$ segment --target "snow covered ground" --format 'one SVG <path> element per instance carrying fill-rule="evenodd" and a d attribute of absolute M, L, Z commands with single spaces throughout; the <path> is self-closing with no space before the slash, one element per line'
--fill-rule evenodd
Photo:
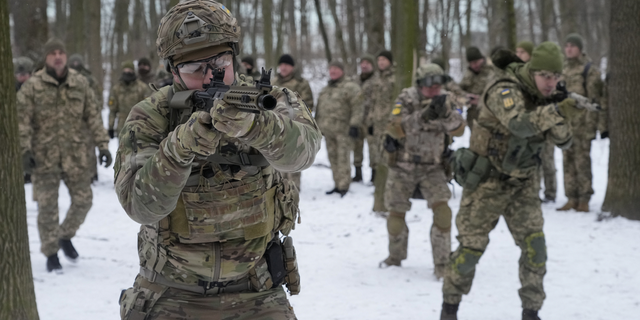
<path fill-rule="evenodd" d="M 371 214 L 373 187 L 362 184 L 353 184 L 348 195 L 341 199 L 337 195 L 328 196 L 323 193 L 333 187 L 330 170 L 320 164 L 329 164 L 324 147 L 318 155 L 315 165 L 303 173 L 301 198 L 302 222 L 292 234 L 298 254 L 302 280 L 302 293 L 290 299 L 299 319 L 436 319 L 440 311 L 442 282 L 434 279 L 428 231 L 433 218 L 424 201 L 416 201 L 408 216 L 410 232 L 409 257 L 400 268 L 378 269 L 378 263 L 387 256 L 386 221 Z M 549 260 L 545 285 L 547 299 L 541 313 L 542 319 L 638 319 L 640 312 L 640 274 L 636 271 L 640 261 L 640 223 L 619 218 L 597 222 L 596 217 L 603 200 L 607 181 L 608 140 L 596 140 L 592 149 L 595 195 L 591 201 L 591 213 L 556 212 L 555 207 L 563 204 L 561 152 L 556 149 L 559 184 L 557 204 L 543 205 Z M 118 298 L 121 290 L 130 287 L 138 271 L 136 236 L 139 226 L 127 217 L 118 202 L 113 186 L 113 168 L 99 168 L 100 181 L 93 186 L 94 205 L 73 241 L 81 257 L 76 265 L 61 258 L 64 270 L 62 275 L 46 273 L 44 256 L 39 252 L 40 243 L 37 230 L 37 203 L 31 201 L 32 185 L 25 185 L 33 274 L 41 320 L 74 319 L 118 319 Z M 470 295 L 465 296 L 459 312 L 460 319 L 520 319 L 518 265 L 519 251 L 502 219 L 491 235 L 491 244 L 478 265 L 476 278 Z M 66 187 L 62 184 L 60 190 L 60 210 L 62 219 L 70 203 Z M 455 196 L 449 202 L 455 215 L 458 209 L 462 189 L 456 185 Z M 468 138 L 468 133 L 455 144 L 459 147 L 465 145 Z M 114 156 L 118 143 L 112 139 L 110 149 Z M 364 179 L 368 181 L 370 172 L 366 167 Z"/>

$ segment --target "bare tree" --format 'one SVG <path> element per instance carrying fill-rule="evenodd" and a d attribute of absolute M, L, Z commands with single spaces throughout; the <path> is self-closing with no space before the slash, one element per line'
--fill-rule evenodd
<path fill-rule="evenodd" d="M 128 47 L 131 53 L 131 57 L 134 59 L 138 59 L 142 57 L 146 57 L 148 53 L 148 47 L 153 44 L 147 41 L 149 38 L 145 35 L 149 34 L 147 21 L 146 18 L 146 11 L 142 0 L 134 0 L 133 7 L 133 17 L 130 30 L 128 30 Z"/>
<path fill-rule="evenodd" d="M 294 1 L 292 0 L 281 0 L 280 6 L 279 9 L 279 18 L 276 31 L 277 33 L 276 54 L 274 58 L 274 59 L 278 59 L 283 53 L 283 45 L 284 39 L 283 28 L 284 24 L 285 16 L 286 3 L 289 1 Z M 274 63 L 275 65 L 275 60 Z"/>
<path fill-rule="evenodd" d="M 396 4 L 397 16 L 402 16 L 404 21 L 397 25 L 394 36 L 398 38 L 397 44 L 402 47 L 397 50 L 394 59 L 397 63 L 396 76 L 396 86 L 394 96 L 398 95 L 402 88 L 410 87 L 413 82 L 413 74 L 416 66 L 418 30 L 417 31 L 419 12 L 419 5 L 418 0 L 396 0 Z"/>
<path fill-rule="evenodd" d="M 263 34 L 264 48 L 265 69 L 267 70 L 275 65 L 273 47 L 272 15 L 273 1 L 271 0 L 263 0 L 262 3 Z"/>
<path fill-rule="evenodd" d="M 608 90 L 610 123 L 609 127 L 611 140 L 610 147 L 608 183 L 603 209 L 610 212 L 615 216 L 621 216 L 631 219 L 640 220 L 640 196 L 640 136 L 640 110 L 637 106 L 637 101 L 640 101 L 640 91 L 636 86 L 640 79 L 640 25 L 638 21 L 638 12 L 640 12 L 640 1 L 610 0 L 611 16 L 616 18 L 610 21 L 610 40 L 617 45 L 611 47 Z"/>
<path fill-rule="evenodd" d="M 15 88 L 14 84 L 8 2 L 3 0 L 0 4 L 0 71 L 0 85 L 0 100 L 4 103 L 0 103 L 0 129 L 0 139 L 3 143 L 3 150 L 0 154 L 0 198 L 0 254 L 0 274 L 2 274 L 0 296 L 0 319 L 33 320 L 39 319 L 36 303 L 31 266 L 26 214 L 25 196 L 24 192 L 19 138 Z"/>
<path fill-rule="evenodd" d="M 559 2 L 560 15 L 561 23 L 561 37 L 565 37 L 569 34 L 574 32 L 578 32 L 579 30 L 577 23 L 578 19 L 578 14 L 579 10 L 578 5 L 583 6 L 585 1 L 563 0 Z"/>
<path fill-rule="evenodd" d="M 517 34 L 516 17 L 514 4 L 514 0 L 504 0 L 505 12 L 505 18 L 506 22 L 504 25 L 504 32 L 506 39 L 505 43 L 508 49 L 515 51 L 516 47 L 517 39 Z"/>
<path fill-rule="evenodd" d="M 68 0 L 55 0 L 55 19 L 54 32 L 54 36 L 64 41 L 66 38 L 67 20 Z"/>
<path fill-rule="evenodd" d="M 66 42 L 67 50 L 71 53 L 78 53 L 84 57 L 86 52 L 85 40 L 86 36 L 85 17 L 85 1 L 81 0 L 70 0 L 70 13 L 68 19 L 67 41 Z"/>
<path fill-rule="evenodd" d="M 9 0 L 11 5 L 11 14 L 13 17 L 13 22 L 14 42 L 12 48 L 14 48 L 14 54 L 22 56 L 27 56 L 36 61 L 40 60 L 42 56 L 42 48 L 44 44 L 48 39 L 48 24 L 46 11 L 47 7 L 47 0 Z"/>
<path fill-rule="evenodd" d="M 293 55 L 298 59 L 299 58 L 298 43 L 298 38 L 299 40 L 297 29 L 295 15 L 295 0 L 289 0 L 287 8 L 288 8 L 288 33 L 287 31 L 289 46 L 289 52 Z"/>
<path fill-rule="evenodd" d="M 88 46 L 87 47 L 87 65 L 100 85 L 102 86 L 104 75 L 102 63 L 101 22 L 101 0 L 96 0 L 94 1 L 87 1 L 85 5 L 86 9 L 85 30 L 86 30 Z"/>
<path fill-rule="evenodd" d="M 533 7 L 533 0 L 526 0 L 527 2 L 527 6 L 529 34 L 529 39 L 534 43 L 536 43 L 536 37 L 534 29 L 535 24 L 534 17 L 535 13 Z"/>
<path fill-rule="evenodd" d="M 337 12 L 337 7 L 336 0 L 329 0 L 329 5 L 334 22 L 335 32 L 336 43 L 340 50 L 342 61 L 343 63 L 347 64 L 349 63 L 348 59 L 348 55 L 346 47 L 343 36 L 342 27 Z"/>
<path fill-rule="evenodd" d="M 321 32 L 324 44 L 325 55 L 328 62 L 332 62 L 332 56 L 329 42 L 328 37 L 325 26 L 323 20 L 322 9 L 319 0 L 314 0 L 314 2 L 318 18 L 319 23 L 319 27 Z"/>
<path fill-rule="evenodd" d="M 369 27 L 367 31 L 367 49 L 369 53 L 374 54 L 385 49 L 385 32 L 384 28 L 385 24 L 385 16 L 384 12 L 385 8 L 385 0 L 367 0 L 368 4 L 368 15 L 367 19 L 369 23 Z"/>
<path fill-rule="evenodd" d="M 359 55 L 357 43 L 356 32 L 356 27 L 355 16 L 356 12 L 354 8 L 354 0 L 344 0 L 346 3 L 347 27 L 349 39 L 349 43 L 350 59 L 348 68 L 351 74 L 355 74 L 357 71 L 356 59 Z M 344 62 L 347 63 L 347 61 Z"/>
<path fill-rule="evenodd" d="M 309 27 L 307 15 L 307 0 L 300 0 L 300 25 L 301 35 L 300 33 L 301 41 L 301 48 L 300 53 L 303 58 L 307 57 L 309 53 L 309 48 L 311 43 L 310 38 Z"/>
<path fill-rule="evenodd" d="M 115 14 L 114 18 L 115 22 L 114 29 L 114 45 L 116 46 L 115 59 L 111 67 L 112 74 L 116 74 L 112 71 L 118 70 L 121 64 L 127 57 L 127 51 L 125 51 L 125 34 L 128 38 L 129 22 L 129 0 L 115 0 L 114 8 Z"/>

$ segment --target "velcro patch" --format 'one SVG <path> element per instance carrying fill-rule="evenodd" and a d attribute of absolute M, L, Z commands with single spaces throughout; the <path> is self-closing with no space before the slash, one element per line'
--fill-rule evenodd
<path fill-rule="evenodd" d="M 515 105 L 513 98 L 509 97 L 505 97 L 504 99 L 503 97 L 503 102 L 505 109 L 510 109 L 514 107 Z"/>
<path fill-rule="evenodd" d="M 115 103 L 114 102 L 111 98 L 108 103 L 109 106 L 111 106 Z"/>

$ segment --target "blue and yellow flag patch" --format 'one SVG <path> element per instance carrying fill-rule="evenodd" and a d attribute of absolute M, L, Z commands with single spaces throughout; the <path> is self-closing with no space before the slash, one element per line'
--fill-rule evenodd
<path fill-rule="evenodd" d="M 401 112 L 402 104 L 401 104 L 397 102 L 396 103 L 392 111 L 392 115 L 399 115 Z"/>

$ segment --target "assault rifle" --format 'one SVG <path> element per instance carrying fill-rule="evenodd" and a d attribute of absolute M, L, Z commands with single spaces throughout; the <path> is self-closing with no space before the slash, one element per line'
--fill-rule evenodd
<path fill-rule="evenodd" d="M 602 110 L 601 106 L 595 102 L 591 102 L 588 98 L 578 94 L 574 92 L 569 92 L 566 87 L 566 81 L 559 81 L 557 84 L 556 89 L 561 92 L 561 96 L 564 98 L 573 98 L 576 102 L 576 107 L 580 109 L 585 109 L 593 112 L 597 112 Z"/>

